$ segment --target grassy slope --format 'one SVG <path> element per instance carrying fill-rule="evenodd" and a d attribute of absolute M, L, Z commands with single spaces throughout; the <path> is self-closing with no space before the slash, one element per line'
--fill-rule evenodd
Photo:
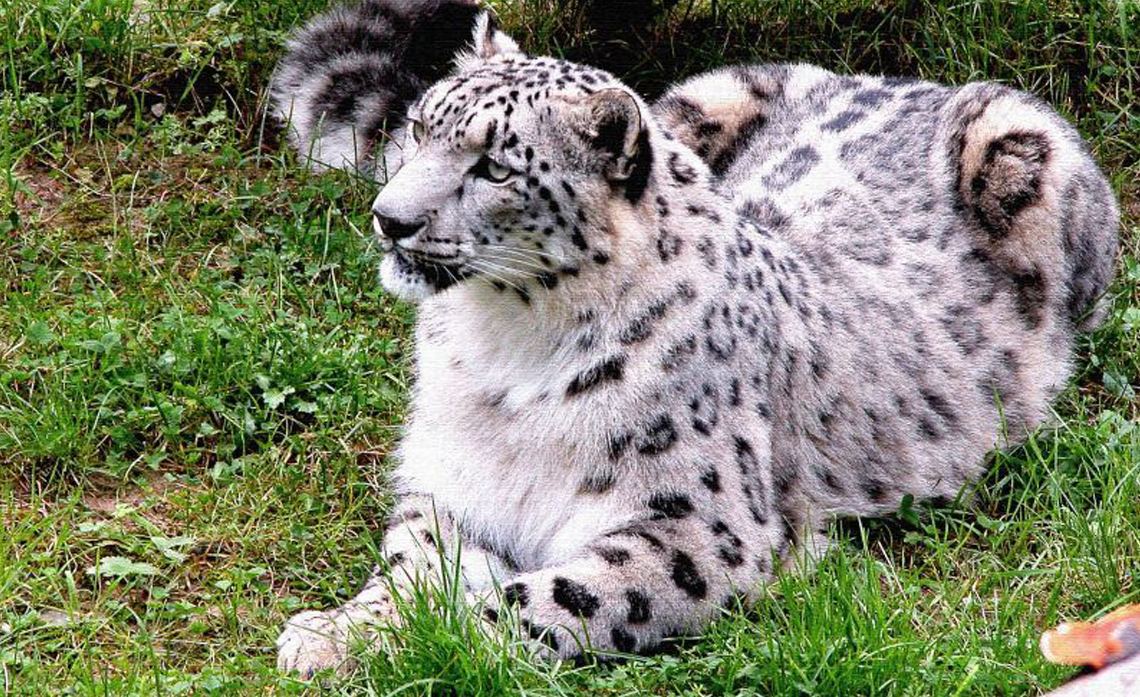
<path fill-rule="evenodd" d="M 374 281 L 375 254 L 362 235 L 372 186 L 344 175 L 308 177 L 278 146 L 259 109 L 261 90 L 287 29 L 324 5 L 316 0 L 281 2 L 8 0 L 0 9 L 0 474 L 0 687 L 20 695 L 71 687 L 79 693 L 304 690 L 274 673 L 272 644 L 282 619 L 296 609 L 341 603 L 359 585 L 371 565 L 385 501 L 380 463 L 391 445 L 407 386 L 408 310 L 385 299 Z M 610 20 L 633 15 L 638 29 L 588 30 L 581 0 L 574 11 L 553 11 L 555 2 L 500 3 L 506 25 L 534 48 L 618 69 L 651 94 L 678 77 L 727 62 L 753 58 L 811 60 L 835 69 L 917 74 L 952 82 L 991 76 L 1031 89 L 1077 120 L 1122 196 L 1126 213 L 1124 259 L 1109 323 L 1081 344 L 1080 373 L 1058 406 L 1059 429 L 1001 456 L 969 507 L 906 510 L 894 519 L 837 527 L 838 549 L 811 576 L 781 579 L 756 610 L 726 613 L 707 636 L 652 659 L 605 667 L 536 667 L 474 634 L 461 617 L 414 610 L 398 652 L 375 659 L 345 687 L 383 692 L 407 685 L 412 692 L 740 692 L 860 694 L 1017 694 L 1048 689 L 1069 672 L 1043 663 L 1034 645 L 1042 627 L 1140 599 L 1140 436 L 1136 425 L 1140 334 L 1140 55 L 1134 2 L 875 2 L 830 0 L 681 3 L 650 27 L 630 0 L 600 4 Z"/>

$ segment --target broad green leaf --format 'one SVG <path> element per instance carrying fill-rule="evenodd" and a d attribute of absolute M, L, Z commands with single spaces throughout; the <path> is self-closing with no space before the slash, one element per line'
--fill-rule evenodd
<path fill-rule="evenodd" d="M 97 566 L 88 568 L 88 573 L 104 577 L 120 578 L 134 576 L 146 576 L 159 574 L 159 570 L 149 563 L 133 561 L 125 557 L 117 556 L 103 557 Z"/>

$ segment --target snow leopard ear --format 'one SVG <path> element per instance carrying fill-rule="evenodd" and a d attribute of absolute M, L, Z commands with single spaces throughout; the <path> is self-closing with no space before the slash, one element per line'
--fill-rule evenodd
<path fill-rule="evenodd" d="M 496 56 L 514 53 L 522 53 L 517 43 L 506 34 L 498 29 L 497 23 L 489 12 L 482 12 L 476 20 L 473 35 L 473 53 L 479 60 L 486 60 Z"/>
<path fill-rule="evenodd" d="M 648 153 L 642 153 L 649 148 L 643 126 L 641 110 L 637 99 L 625 89 L 615 87 L 600 90 L 584 98 L 578 105 L 579 118 L 584 120 L 579 131 L 590 146 L 606 159 L 606 176 L 612 180 L 625 180 L 633 176 L 637 165 Z"/>

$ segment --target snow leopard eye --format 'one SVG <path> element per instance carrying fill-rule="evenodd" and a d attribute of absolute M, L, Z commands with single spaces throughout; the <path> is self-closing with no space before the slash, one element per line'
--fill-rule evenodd
<path fill-rule="evenodd" d="M 412 122 L 412 135 L 413 139 L 417 144 L 422 143 L 426 136 L 426 129 L 422 121 L 414 120 Z"/>
<path fill-rule="evenodd" d="M 484 155 L 471 170 L 471 174 L 476 177 L 486 179 L 494 183 L 503 183 L 514 174 L 513 170 L 497 162 Z"/>

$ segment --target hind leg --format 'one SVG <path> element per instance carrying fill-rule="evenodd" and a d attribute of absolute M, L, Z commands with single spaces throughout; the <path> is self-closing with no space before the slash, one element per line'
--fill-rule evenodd
<path fill-rule="evenodd" d="M 1117 243 L 1118 211 L 1112 191 L 1075 130 L 1046 105 L 1025 94 L 991 84 L 964 87 L 958 109 L 957 133 L 951 138 L 952 157 L 957 166 L 957 194 L 980 247 L 992 263 L 1013 281 L 1018 312 L 1029 330 L 1055 321 L 1066 330 L 1095 328 L 1104 312 L 1097 302 L 1111 280 Z"/>

